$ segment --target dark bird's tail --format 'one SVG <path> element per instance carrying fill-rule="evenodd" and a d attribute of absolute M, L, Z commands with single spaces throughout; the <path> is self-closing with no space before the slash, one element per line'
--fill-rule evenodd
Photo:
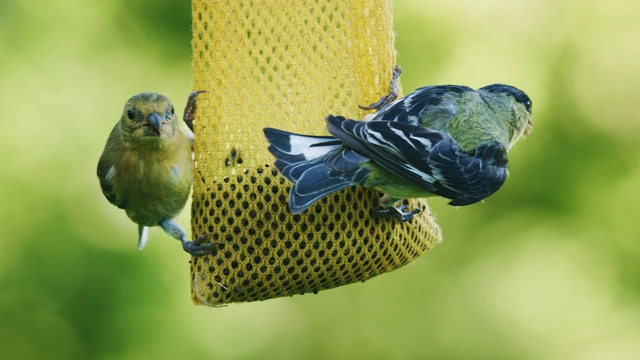
<path fill-rule="evenodd" d="M 342 141 L 332 136 L 311 136 L 291 133 L 271 128 L 265 128 L 264 133 L 270 145 L 268 149 L 276 158 L 275 165 L 282 175 L 293 184 L 290 192 L 289 207 L 291 212 L 295 214 L 303 212 L 316 201 L 332 193 L 361 183 L 368 174 L 370 169 L 358 167 L 370 159 L 355 152 L 350 147 L 344 147 Z"/>

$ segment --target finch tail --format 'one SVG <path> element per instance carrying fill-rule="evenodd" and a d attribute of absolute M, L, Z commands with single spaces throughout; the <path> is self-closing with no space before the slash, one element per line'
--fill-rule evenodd
<path fill-rule="evenodd" d="M 359 167 L 369 159 L 344 146 L 342 141 L 332 136 L 310 136 L 290 133 L 280 130 L 265 127 L 264 132 L 269 144 L 268 150 L 276 157 L 275 166 L 286 179 L 293 183 L 290 193 L 289 204 L 290 211 L 295 214 L 301 213 L 318 200 L 345 188 L 362 183 L 371 170 L 367 167 Z"/>
<path fill-rule="evenodd" d="M 138 226 L 139 233 L 138 250 L 143 250 L 147 242 L 148 238 L 148 227 L 141 225 Z"/>

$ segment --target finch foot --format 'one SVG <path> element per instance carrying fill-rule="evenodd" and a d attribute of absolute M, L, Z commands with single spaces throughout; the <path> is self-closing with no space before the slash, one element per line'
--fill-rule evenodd
<path fill-rule="evenodd" d="M 214 248 L 216 244 L 222 244 L 221 242 L 213 243 L 202 243 L 211 235 L 205 234 L 200 236 L 196 239 L 192 241 L 182 241 L 183 250 L 193 256 L 201 256 L 206 255 L 211 253 Z"/>
<path fill-rule="evenodd" d="M 193 121 L 195 118 L 195 114 L 197 107 L 197 98 L 198 94 L 206 92 L 205 90 L 198 90 L 190 93 L 184 112 L 183 117 L 184 121 L 192 132 L 194 131 L 193 126 Z"/>
<path fill-rule="evenodd" d="M 420 213 L 421 209 L 417 208 L 409 211 L 405 211 L 408 207 L 408 205 L 404 204 L 396 207 L 390 207 L 386 209 L 373 211 L 373 216 L 383 218 L 395 218 L 402 222 L 410 221 L 413 219 L 414 215 Z"/>
<path fill-rule="evenodd" d="M 387 94 L 381 97 L 378 101 L 367 106 L 363 106 L 359 105 L 362 110 L 380 110 L 385 108 L 396 100 L 398 93 L 397 81 L 401 73 L 401 69 L 397 64 L 392 72 L 392 76 L 390 88 L 390 92 Z"/>

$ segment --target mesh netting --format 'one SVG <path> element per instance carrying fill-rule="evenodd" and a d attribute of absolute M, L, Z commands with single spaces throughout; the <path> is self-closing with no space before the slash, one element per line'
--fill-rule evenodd
<path fill-rule="evenodd" d="M 318 202 L 302 214 L 292 215 L 287 208 L 289 185 L 273 167 L 274 158 L 268 152 L 262 129 L 267 126 L 307 134 L 326 135 L 324 118 L 328 113 L 361 119 L 365 114 L 357 104 L 369 104 L 388 92 L 394 58 L 391 0 L 309 0 L 231 1 L 193 0 L 193 20 L 194 88 L 207 90 L 199 99 L 196 122 L 196 167 L 192 211 L 192 226 L 195 237 L 210 232 L 213 241 L 222 242 L 211 255 L 192 259 L 193 303 L 211 305 L 259 300 L 317 291 L 367 279 L 407 264 L 440 241 L 440 231 L 424 201 L 411 201 L 410 206 L 423 208 L 423 212 L 408 223 L 370 217 L 370 210 L 378 208 L 379 192 L 357 188 L 347 189 Z"/>

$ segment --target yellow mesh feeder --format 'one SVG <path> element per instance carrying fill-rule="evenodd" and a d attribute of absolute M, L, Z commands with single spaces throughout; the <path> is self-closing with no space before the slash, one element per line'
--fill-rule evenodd
<path fill-rule="evenodd" d="M 365 114 L 357 105 L 371 103 L 388 92 L 393 69 L 396 65 L 391 0 L 309 0 L 231 1 L 193 0 L 193 66 L 194 88 L 206 90 L 199 98 L 196 121 L 195 172 L 192 212 L 193 235 L 211 234 L 211 242 L 222 242 L 210 255 L 192 258 L 192 298 L 195 304 L 216 305 L 260 300 L 318 291 L 365 280 L 409 263 L 441 240 L 440 229 L 431 216 L 425 201 L 410 201 L 409 206 L 422 208 L 422 212 L 409 222 L 372 217 L 369 212 L 379 209 L 379 192 L 356 187 L 339 192 L 317 202 L 302 214 L 294 215 L 288 211 L 289 183 L 277 173 L 262 130 L 266 126 L 299 133 L 326 135 L 324 116 L 332 113 L 360 120 Z"/>

